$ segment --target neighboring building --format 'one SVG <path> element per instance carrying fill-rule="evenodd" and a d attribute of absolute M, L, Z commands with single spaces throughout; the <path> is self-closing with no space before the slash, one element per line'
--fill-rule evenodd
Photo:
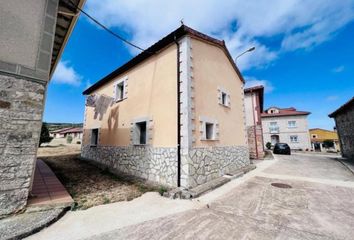
<path fill-rule="evenodd" d="M 264 86 L 256 86 L 254 87 L 248 88 L 244 90 L 245 95 L 244 99 L 245 105 L 245 112 L 247 131 L 249 149 L 250 153 L 250 157 L 254 159 L 259 159 L 264 157 L 264 147 L 262 126 L 261 115 L 263 111 L 263 107 L 264 99 L 263 100 L 264 92 Z"/>
<path fill-rule="evenodd" d="M 243 79 L 223 41 L 215 39 L 183 25 L 122 66 L 105 77 L 83 92 L 87 97 L 84 121 L 84 132 L 82 148 L 82 157 L 102 163 L 113 171 L 123 172 L 163 184 L 189 188 L 209 181 L 225 174 L 230 173 L 250 164 L 245 128 L 243 100 Z"/>
<path fill-rule="evenodd" d="M 82 132 L 83 132 L 82 128 L 76 128 L 71 127 L 67 128 L 64 128 L 51 131 L 50 132 L 50 136 L 54 138 L 65 138 L 70 135 L 71 137 L 72 135 L 73 139 L 82 139 Z"/>
<path fill-rule="evenodd" d="M 37 150 L 41 128 L 44 104 L 48 81 L 53 73 L 79 14 L 74 7 L 67 6 L 67 0 L 1 0 L 0 5 L 0 109 L 0 161 L 1 165 L 0 178 L 0 216 L 20 211 L 26 205 L 28 196 L 31 188 L 35 166 Z M 70 0 L 81 8 L 84 0 Z"/>
<path fill-rule="evenodd" d="M 316 151 L 323 151 L 332 150 L 336 151 L 339 150 L 339 143 L 337 131 L 332 131 L 318 128 L 314 128 L 309 130 L 310 134 L 311 144 L 311 148 Z M 332 141 L 333 143 L 333 147 L 326 147 L 324 143 L 327 140 Z"/>
<path fill-rule="evenodd" d="M 342 156 L 348 158 L 354 159 L 354 97 L 351 99 L 335 111 L 328 116 L 335 119 L 336 127 L 339 139 Z"/>
<path fill-rule="evenodd" d="M 279 142 L 283 143 L 287 143 L 291 149 L 300 149 L 304 150 L 312 148 L 311 147 L 308 127 L 307 116 L 311 113 L 304 111 L 297 111 L 294 107 L 286 108 L 270 107 L 261 115 L 262 119 L 262 125 L 263 131 L 264 143 L 271 142 L 273 145 Z"/>

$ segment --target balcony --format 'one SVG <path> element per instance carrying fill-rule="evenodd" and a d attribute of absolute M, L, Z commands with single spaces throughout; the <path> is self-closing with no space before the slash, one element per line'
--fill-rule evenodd
<path fill-rule="evenodd" d="M 269 132 L 272 133 L 279 133 L 279 127 L 277 126 L 272 126 L 270 127 L 269 128 Z"/>

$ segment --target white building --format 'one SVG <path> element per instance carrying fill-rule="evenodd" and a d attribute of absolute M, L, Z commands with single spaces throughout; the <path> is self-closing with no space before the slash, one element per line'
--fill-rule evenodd
<path fill-rule="evenodd" d="M 303 149 L 301 150 L 311 149 L 311 145 L 310 140 L 308 127 L 307 116 L 311 113 L 304 111 L 297 111 L 294 107 L 289 108 L 285 108 L 269 107 L 261 116 L 262 120 L 262 124 L 263 134 L 264 143 L 271 142 L 273 146 L 274 144 L 279 142 L 283 143 L 287 143 L 291 149 Z"/>

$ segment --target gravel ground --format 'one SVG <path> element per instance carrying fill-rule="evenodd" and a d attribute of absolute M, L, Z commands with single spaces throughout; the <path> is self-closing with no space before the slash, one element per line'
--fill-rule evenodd
<path fill-rule="evenodd" d="M 155 186 L 138 179 L 128 176 L 123 175 L 117 176 L 79 159 L 80 145 L 70 144 L 72 145 L 62 145 L 41 147 L 38 151 L 38 158 L 39 158 L 46 162 L 66 188 L 76 203 L 75 209 L 86 209 L 95 206 L 114 202 L 131 200 L 140 196 L 144 193 L 150 191 L 165 191 L 166 189 L 160 186 Z"/>

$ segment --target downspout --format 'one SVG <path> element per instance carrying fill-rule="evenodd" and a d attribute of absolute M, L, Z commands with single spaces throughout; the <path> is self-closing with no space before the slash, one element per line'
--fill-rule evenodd
<path fill-rule="evenodd" d="M 177 40 L 176 36 L 174 36 L 174 42 L 176 43 L 177 49 L 177 187 L 180 187 L 181 183 L 181 146 L 180 148 L 181 143 L 181 139 L 180 122 L 180 116 L 181 112 L 180 107 L 180 45 Z"/>
<path fill-rule="evenodd" d="M 256 126 L 255 113 L 254 104 L 254 100 L 253 91 L 251 90 L 252 106 L 253 119 L 254 123 L 254 134 L 255 140 L 256 156 L 257 160 L 259 157 L 258 153 L 257 138 L 256 129 L 257 131 Z"/>

